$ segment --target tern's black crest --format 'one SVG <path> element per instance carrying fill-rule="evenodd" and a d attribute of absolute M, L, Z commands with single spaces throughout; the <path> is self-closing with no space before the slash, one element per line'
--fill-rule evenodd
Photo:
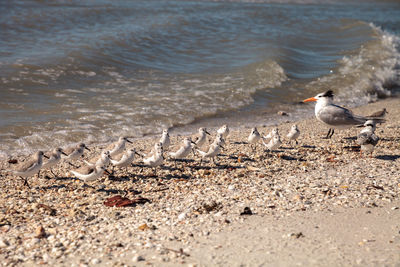
<path fill-rule="evenodd" d="M 326 91 L 323 95 L 325 97 L 333 97 L 334 95 L 332 90 L 330 90 Z"/>

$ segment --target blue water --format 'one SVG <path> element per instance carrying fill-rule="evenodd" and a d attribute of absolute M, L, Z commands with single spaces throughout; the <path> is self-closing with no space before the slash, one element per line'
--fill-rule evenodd
<path fill-rule="evenodd" d="M 400 83 L 399 64 L 400 4 L 396 1 L 260 1 L 256 3 L 244 1 L 90 1 L 0 1 L 0 155 L 30 152 L 37 149 L 47 149 L 75 142 L 104 142 L 122 135 L 137 137 L 148 134 L 157 134 L 165 127 L 188 125 L 200 120 L 206 122 L 213 118 L 230 119 L 232 124 L 242 116 L 268 124 L 268 116 L 272 121 L 277 110 L 286 110 L 299 117 L 304 108 L 293 103 L 327 89 L 335 90 L 338 100 L 353 105 L 396 94 Z"/>

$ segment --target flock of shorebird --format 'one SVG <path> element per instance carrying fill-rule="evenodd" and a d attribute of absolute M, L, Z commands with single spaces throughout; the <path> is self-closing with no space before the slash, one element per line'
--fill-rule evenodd
<path fill-rule="evenodd" d="M 164 129 L 160 139 L 154 146 L 150 153 L 146 155 L 142 155 L 137 152 L 135 148 L 125 149 L 127 143 L 133 143 L 126 137 L 120 137 L 117 142 L 113 143 L 107 147 L 96 157 L 88 161 L 84 160 L 84 166 L 69 172 L 75 177 L 85 182 L 94 181 L 101 177 L 105 172 L 111 174 L 105 169 L 110 165 L 114 167 L 130 167 L 136 155 L 142 156 L 144 165 L 150 167 L 155 168 L 163 164 L 165 158 L 164 153 L 171 143 L 168 129 Z M 317 119 L 330 127 L 327 138 L 331 138 L 335 129 L 342 129 L 354 126 L 364 127 L 358 136 L 356 141 L 361 147 L 361 151 L 372 153 L 380 138 L 375 134 L 376 124 L 385 122 L 384 117 L 387 112 L 386 109 L 366 117 L 355 115 L 348 109 L 333 104 L 333 92 L 330 90 L 307 99 L 302 102 L 316 101 L 315 114 Z M 56 176 L 51 169 L 59 163 L 60 163 L 63 157 L 71 166 L 77 168 L 72 162 L 79 159 L 83 156 L 85 149 L 90 150 L 85 144 L 81 143 L 77 145 L 66 149 L 56 148 L 49 155 L 45 155 L 43 151 L 39 151 L 34 154 L 27 160 L 11 171 L 15 175 L 24 179 L 24 185 L 29 186 L 27 178 L 38 175 L 41 169 L 49 169 Z M 170 151 L 167 156 L 174 161 L 186 159 L 191 152 L 194 154 L 198 153 L 201 165 L 204 159 L 209 158 L 215 164 L 214 159 L 224 147 L 225 141 L 229 134 L 229 129 L 227 125 L 224 125 L 218 129 L 215 137 L 205 150 L 201 150 L 207 142 L 207 135 L 211 134 L 204 128 L 199 128 L 198 132 L 194 138 L 189 137 L 185 137 L 182 144 L 177 151 Z M 278 128 L 273 128 L 271 132 L 266 136 L 262 136 L 259 132 L 256 127 L 253 127 L 247 141 L 251 146 L 254 152 L 257 143 L 261 140 L 267 151 L 272 151 L 278 149 L 282 144 Z M 287 139 L 290 143 L 294 142 L 298 144 L 297 140 L 300 136 L 300 132 L 296 124 L 294 124 L 287 135 Z M 43 157 L 47 158 L 44 162 Z"/>

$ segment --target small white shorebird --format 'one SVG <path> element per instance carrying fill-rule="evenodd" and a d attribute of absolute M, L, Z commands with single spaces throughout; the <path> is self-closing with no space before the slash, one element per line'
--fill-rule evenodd
<path fill-rule="evenodd" d="M 295 140 L 296 146 L 298 143 L 297 138 L 300 136 L 300 132 L 296 124 L 292 125 L 291 129 L 287 135 L 288 140 L 289 138 L 289 142 L 291 145 L 291 141 Z"/>
<path fill-rule="evenodd" d="M 183 143 L 180 147 L 176 152 L 170 152 L 169 155 L 174 161 L 175 163 L 175 169 L 177 166 L 177 160 L 184 160 L 189 155 L 192 150 L 192 143 L 194 146 L 194 142 L 193 142 L 190 137 L 186 137 L 183 142 Z"/>
<path fill-rule="evenodd" d="M 66 158 L 70 160 L 75 160 L 79 158 L 83 155 L 84 151 L 84 149 L 91 150 L 83 143 L 79 143 L 79 144 L 73 147 L 70 147 L 64 150 L 65 154 L 67 154 L 67 156 Z"/>
<path fill-rule="evenodd" d="M 135 154 L 141 156 L 139 155 L 141 154 L 137 153 L 135 148 L 131 148 L 133 149 L 129 149 L 128 151 L 118 158 L 112 159 L 111 160 L 112 165 L 118 167 L 127 167 L 131 165 L 135 157 Z"/>
<path fill-rule="evenodd" d="M 164 151 L 165 150 L 170 146 L 170 140 L 169 131 L 168 129 L 164 129 L 162 133 L 162 135 L 159 141 L 162 145 Z"/>
<path fill-rule="evenodd" d="M 195 150 L 200 154 L 201 157 L 200 166 L 204 158 L 211 158 L 214 164 L 214 159 L 219 153 L 222 146 L 219 144 L 212 144 L 207 151 L 202 151 L 198 149 Z"/>
<path fill-rule="evenodd" d="M 49 158 L 48 157 L 44 155 L 43 151 L 39 151 L 32 155 L 32 157 L 28 160 L 24 162 L 23 162 L 19 165 L 12 171 L 15 175 L 20 177 L 24 179 L 24 185 L 28 186 L 30 189 L 27 178 L 32 176 L 36 174 L 39 176 L 39 172 L 42 167 L 43 161 L 43 157 Z"/>
<path fill-rule="evenodd" d="M 276 128 L 273 128 L 269 134 L 265 136 L 263 136 L 263 139 L 269 140 L 270 139 L 276 135 L 279 135 L 279 131 L 278 128 L 274 127 Z"/>
<path fill-rule="evenodd" d="M 217 144 L 223 146 L 226 144 L 224 137 L 223 139 L 223 134 L 221 133 L 217 133 L 217 134 L 212 144 L 210 145 L 215 145 Z"/>
<path fill-rule="evenodd" d="M 51 168 L 56 165 L 61 161 L 61 154 L 62 154 L 66 156 L 68 155 L 60 148 L 57 148 L 53 150 L 48 159 L 48 160 L 43 162 L 42 169 L 50 169 L 50 172 L 55 176 L 56 176 L 53 172 Z"/>
<path fill-rule="evenodd" d="M 110 152 L 105 150 L 101 152 L 100 156 L 95 157 L 88 161 L 84 160 L 84 161 L 87 165 L 88 166 L 93 168 L 96 166 L 104 166 L 106 169 L 110 162 Z"/>
<path fill-rule="evenodd" d="M 169 155 L 171 158 L 176 159 L 185 159 L 189 154 L 192 150 L 192 144 L 194 144 L 190 137 L 186 137 L 183 142 L 182 146 L 175 152 L 170 152 Z"/>
<path fill-rule="evenodd" d="M 218 133 L 222 134 L 222 136 L 225 140 L 228 136 L 229 134 L 229 129 L 227 125 L 223 125 L 222 127 L 218 129 L 217 133 Z"/>
<path fill-rule="evenodd" d="M 75 177 L 85 182 L 87 182 L 94 181 L 98 179 L 105 173 L 110 174 L 103 166 L 96 166 L 94 167 L 84 166 L 75 171 L 73 170 L 70 171 Z"/>
<path fill-rule="evenodd" d="M 272 151 L 278 148 L 279 148 L 282 143 L 280 139 L 280 136 L 278 135 L 274 135 L 268 143 L 265 143 L 263 139 L 262 141 L 264 145 L 267 149 L 267 150 Z"/>
<path fill-rule="evenodd" d="M 163 154 L 163 147 L 161 143 L 157 143 L 156 146 L 155 152 L 152 156 L 143 159 L 144 164 L 148 166 L 148 167 L 152 167 L 154 170 L 155 176 L 156 174 L 156 167 L 157 167 L 163 164 L 164 159 Z"/>
<path fill-rule="evenodd" d="M 261 136 L 256 127 L 254 127 L 251 132 L 248 138 L 248 142 L 251 144 L 253 151 L 256 149 L 256 144 L 261 138 Z M 254 143 L 254 148 L 253 146 Z"/>
<path fill-rule="evenodd" d="M 201 147 L 204 145 L 207 139 L 207 135 L 211 135 L 210 134 L 206 129 L 207 128 L 202 127 L 198 129 L 198 132 L 194 139 L 194 144 L 195 142 L 196 147 L 200 148 Z"/>
<path fill-rule="evenodd" d="M 352 111 L 343 107 L 333 104 L 333 99 L 334 95 L 332 90 L 325 91 L 327 92 L 320 93 L 313 97 L 303 100 L 303 102 L 309 102 L 316 101 L 315 110 L 315 115 L 317 119 L 325 124 L 330 127 L 326 138 L 331 138 L 334 133 L 334 129 L 346 129 L 355 126 L 364 124 L 369 118 L 353 114 Z M 382 121 L 381 119 L 377 119 L 377 121 Z"/>
<path fill-rule="evenodd" d="M 129 139 L 128 141 L 128 137 L 124 136 L 120 136 L 122 137 L 119 137 L 118 141 L 109 145 L 106 149 L 106 150 L 110 152 L 110 156 L 113 157 L 123 152 L 125 148 L 126 142 L 131 143 L 132 143 Z"/>
<path fill-rule="evenodd" d="M 364 123 L 364 128 L 363 128 L 358 136 L 356 141 L 361 147 L 360 153 L 365 152 L 370 153 L 370 157 L 371 157 L 375 147 L 379 141 L 379 137 L 375 134 L 375 128 L 376 130 L 375 121 L 373 120 L 369 120 Z"/>

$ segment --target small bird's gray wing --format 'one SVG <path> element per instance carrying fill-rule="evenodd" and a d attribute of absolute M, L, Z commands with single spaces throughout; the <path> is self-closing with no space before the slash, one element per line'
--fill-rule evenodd
<path fill-rule="evenodd" d="M 83 166 L 81 167 L 76 170 L 75 171 L 81 174 L 87 175 L 95 171 L 95 168 L 87 166 Z"/>
<path fill-rule="evenodd" d="M 37 160 L 36 160 L 33 159 L 29 160 L 25 162 L 21 163 L 21 165 L 17 166 L 16 169 L 17 172 L 25 172 L 30 170 L 35 167 L 36 167 L 37 163 Z"/>
<path fill-rule="evenodd" d="M 364 124 L 367 119 L 361 116 L 354 115 L 351 111 L 345 108 L 335 105 L 329 105 L 322 109 L 318 114 L 320 119 L 324 122 L 333 126 L 338 125 L 353 125 Z"/>
<path fill-rule="evenodd" d="M 368 143 L 374 145 L 372 146 L 376 146 L 380 139 L 377 135 L 373 134 L 372 134 L 368 140 Z"/>
<path fill-rule="evenodd" d="M 371 145 L 376 146 L 379 141 L 379 137 L 373 133 L 362 133 L 358 135 L 357 140 L 356 142 L 360 145 Z"/>
<path fill-rule="evenodd" d="M 368 140 L 371 134 L 369 133 L 360 133 L 357 137 L 357 141 L 356 139 L 357 144 L 362 145 L 363 145 L 367 144 L 367 140 Z"/>

